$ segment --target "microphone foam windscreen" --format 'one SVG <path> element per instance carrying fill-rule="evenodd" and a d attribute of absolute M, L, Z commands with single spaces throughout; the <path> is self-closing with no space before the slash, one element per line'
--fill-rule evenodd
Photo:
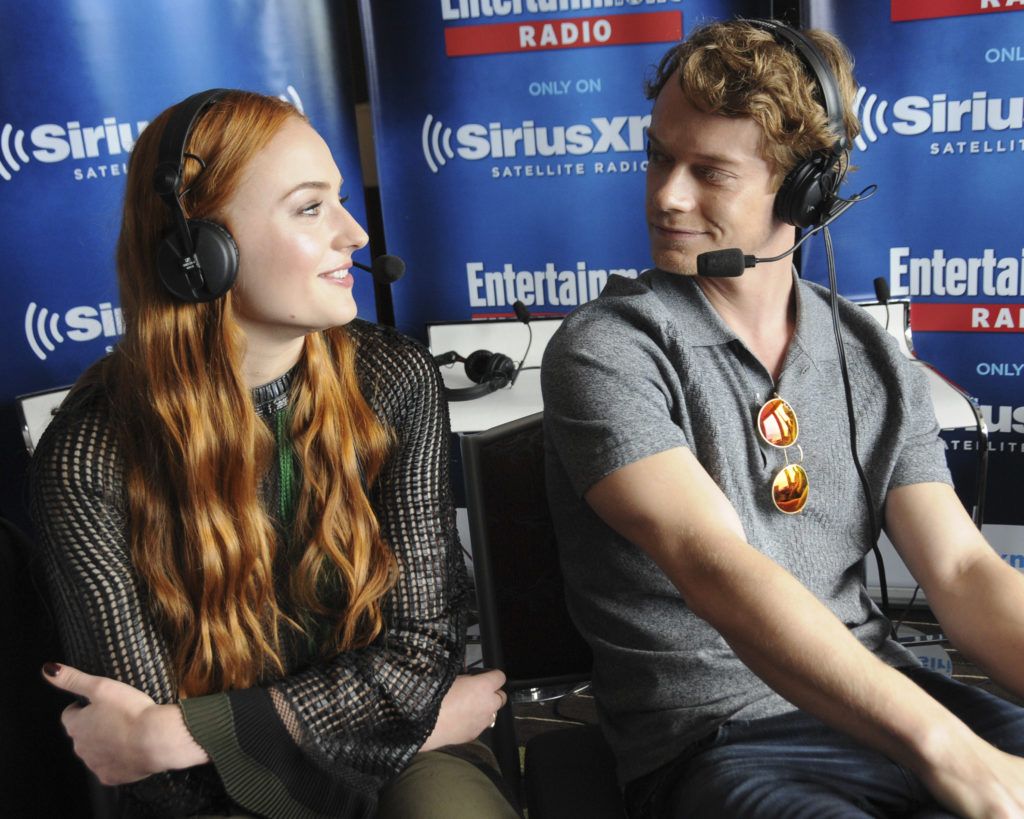
<path fill-rule="evenodd" d="M 886 304 L 890 298 L 890 292 L 887 280 L 883 277 L 878 277 L 873 280 L 874 289 L 878 303 Z"/>
<path fill-rule="evenodd" d="M 736 277 L 743 274 L 746 266 L 743 251 L 738 248 L 725 249 L 697 254 L 697 269 L 698 275 L 708 277 Z"/>
<path fill-rule="evenodd" d="M 529 311 L 525 304 L 520 300 L 516 300 L 513 305 L 514 312 L 519 321 L 527 325 L 531 319 L 531 316 Z"/>
<path fill-rule="evenodd" d="M 383 283 L 394 283 L 404 275 L 406 268 L 404 261 L 400 257 L 392 255 L 386 254 L 374 259 L 372 265 L 372 273 L 375 279 Z"/>

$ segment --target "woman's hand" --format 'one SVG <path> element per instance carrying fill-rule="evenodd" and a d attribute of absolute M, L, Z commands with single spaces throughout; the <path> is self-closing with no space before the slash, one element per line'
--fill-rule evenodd
<path fill-rule="evenodd" d="M 157 705 L 151 697 L 136 688 L 112 679 L 87 674 L 69 666 L 49 663 L 44 666 L 45 679 L 54 686 L 79 697 L 80 702 L 68 706 L 62 713 L 62 724 L 73 742 L 75 752 L 104 785 L 117 785 L 137 781 L 160 771 L 188 767 L 208 761 L 206 753 L 194 740 L 185 725 L 178 705 Z"/>
<path fill-rule="evenodd" d="M 433 731 L 420 750 L 427 751 L 448 745 L 472 741 L 484 730 L 493 724 L 499 709 L 505 705 L 508 696 L 500 689 L 505 682 L 505 674 L 498 669 L 479 674 L 458 676 L 442 701 L 438 718 Z"/>

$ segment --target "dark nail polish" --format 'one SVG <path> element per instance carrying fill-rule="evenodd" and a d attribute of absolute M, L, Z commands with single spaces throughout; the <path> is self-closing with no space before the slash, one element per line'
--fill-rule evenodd
<path fill-rule="evenodd" d="M 59 674 L 61 667 L 58 663 L 48 662 L 43 665 L 42 669 L 45 674 L 50 677 L 55 677 Z"/>

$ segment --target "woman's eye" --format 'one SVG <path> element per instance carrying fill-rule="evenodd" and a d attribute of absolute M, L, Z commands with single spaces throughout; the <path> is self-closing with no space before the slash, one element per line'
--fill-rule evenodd
<path fill-rule="evenodd" d="M 302 208 L 300 212 L 304 215 L 314 216 L 319 215 L 322 202 L 318 202 L 312 203 Z"/>
<path fill-rule="evenodd" d="M 346 195 L 344 196 L 340 196 L 339 199 L 339 203 L 343 206 L 349 201 L 350 197 L 350 196 Z"/>

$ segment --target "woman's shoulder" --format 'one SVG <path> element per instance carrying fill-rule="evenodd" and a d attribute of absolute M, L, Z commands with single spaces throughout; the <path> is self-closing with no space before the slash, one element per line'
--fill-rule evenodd
<path fill-rule="evenodd" d="M 390 418 L 410 406 L 410 402 L 434 402 L 442 392 L 439 372 L 428 350 L 421 342 L 402 333 L 394 328 L 357 319 L 345 326 L 345 330 L 354 343 L 356 367 L 363 394 L 377 411 Z"/>
<path fill-rule="evenodd" d="M 56 410 L 40 439 L 32 458 L 32 470 L 35 475 L 59 473 L 68 478 L 72 474 L 89 474 L 95 476 L 107 471 L 116 460 L 117 440 L 110 396 L 101 379 L 93 377 L 93 370 L 77 382 Z"/>
<path fill-rule="evenodd" d="M 361 371 L 370 371 L 379 377 L 386 376 L 402 379 L 413 378 L 419 381 L 424 374 L 432 374 L 436 370 L 429 352 L 421 342 L 391 327 L 357 319 L 346 325 L 346 330 L 355 343 L 357 365 Z"/>

